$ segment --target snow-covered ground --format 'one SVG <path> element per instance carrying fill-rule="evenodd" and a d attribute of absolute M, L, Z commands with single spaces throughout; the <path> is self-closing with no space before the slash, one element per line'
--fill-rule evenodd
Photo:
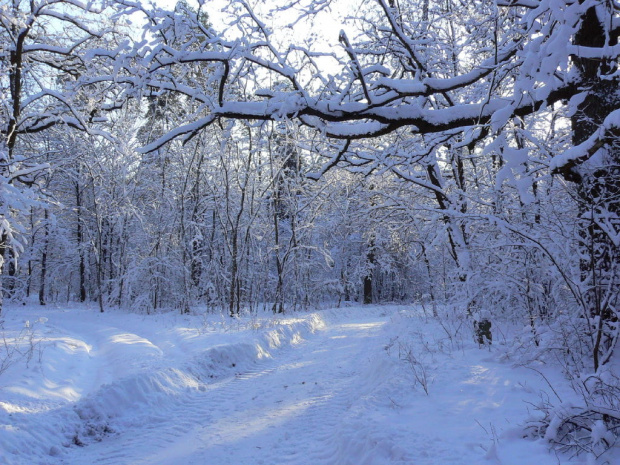
<path fill-rule="evenodd" d="M 492 349 L 478 348 L 465 321 L 447 318 L 440 323 L 425 317 L 420 309 L 400 306 L 354 307 L 278 317 L 246 317 L 235 320 L 220 315 L 181 315 L 174 313 L 146 316 L 113 311 L 102 314 L 89 307 L 26 307 L 9 307 L 3 316 L 4 352 L 18 339 L 19 348 L 0 377 L 0 464 L 212 464 L 336 464 L 340 465 L 439 464 L 551 465 L 585 463 L 585 458 L 557 457 L 543 440 L 524 439 L 522 426 L 541 397 L 552 395 L 546 381 L 534 370 L 516 367 L 504 356 L 499 333 Z"/>

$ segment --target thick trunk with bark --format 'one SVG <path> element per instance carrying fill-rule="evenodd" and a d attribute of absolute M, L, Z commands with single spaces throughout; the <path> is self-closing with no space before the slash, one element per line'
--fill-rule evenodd
<path fill-rule="evenodd" d="M 595 371 L 609 360 L 617 337 L 616 323 L 618 318 L 620 282 L 620 248 L 614 239 L 620 232 L 620 140 L 614 140 L 603 147 L 588 161 L 563 173 L 565 178 L 575 183 L 579 206 L 578 233 L 581 279 L 585 318 L 590 321 L 593 340 L 593 363 Z M 614 65 L 600 60 L 576 58 L 575 64 L 582 77 L 583 85 L 589 92 L 572 118 L 573 144 L 577 145 L 588 139 L 600 126 L 609 113 L 620 108 L 620 94 L 618 78 L 606 79 L 605 75 L 610 74 Z M 608 37 L 594 7 L 588 10 L 574 40 L 575 44 L 587 47 L 600 47 L 617 44 L 617 37 Z"/>

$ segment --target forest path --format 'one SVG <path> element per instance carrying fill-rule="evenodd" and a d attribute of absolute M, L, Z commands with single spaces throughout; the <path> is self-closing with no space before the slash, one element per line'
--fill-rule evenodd
<path fill-rule="evenodd" d="M 135 425 L 121 434 L 107 437 L 101 442 L 77 449 L 65 459 L 65 463 L 122 464 L 264 464 L 282 463 L 299 464 L 332 463 L 341 445 L 343 417 L 350 414 L 352 405 L 361 398 L 370 394 L 384 380 L 379 376 L 366 376 L 373 355 L 384 351 L 386 337 L 381 330 L 389 318 L 375 317 L 352 323 L 335 324 L 295 346 L 280 351 L 275 358 L 259 364 L 255 370 L 202 386 L 200 390 L 136 417 Z M 360 430 L 349 433 L 359 437 Z"/>
<path fill-rule="evenodd" d="M 379 308 L 374 312 L 348 310 L 344 316 L 330 319 L 324 328 L 291 345 L 280 347 L 273 355 L 232 376 L 215 378 L 174 396 L 161 396 L 159 404 L 123 414 L 117 431 L 83 447 L 70 447 L 60 461 L 70 465 L 228 465 L 436 465 L 520 465 L 524 463 L 557 464 L 544 443 L 524 440 L 520 423 L 526 414 L 527 403 L 536 403 L 542 383 L 531 371 L 498 361 L 496 349 L 480 349 L 466 338 L 454 346 L 440 325 L 413 312 L 384 312 Z M 425 377 L 428 382 L 428 396 L 419 382 Z M 415 367 L 407 359 L 407 354 L 413 355 Z"/>

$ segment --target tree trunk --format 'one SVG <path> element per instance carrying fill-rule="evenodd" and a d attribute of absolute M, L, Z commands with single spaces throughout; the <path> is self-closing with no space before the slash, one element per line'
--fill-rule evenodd
<path fill-rule="evenodd" d="M 620 285 L 620 249 L 611 236 L 618 235 L 620 211 L 620 141 L 615 140 L 603 147 L 589 160 L 578 166 L 571 167 L 562 173 L 566 179 L 575 183 L 579 206 L 578 235 L 582 292 L 585 318 L 590 322 L 590 329 L 593 341 L 593 365 L 595 371 L 610 359 L 617 336 L 616 324 Z M 581 76 L 583 87 L 590 90 L 571 120 L 573 144 L 578 145 L 588 139 L 599 127 L 610 112 L 620 108 L 619 78 L 605 79 L 603 75 L 613 73 L 612 64 L 603 61 L 576 57 L 575 64 Z M 617 45 L 617 36 L 608 41 L 605 29 L 598 16 L 595 7 L 590 7 L 574 40 L 576 46 L 599 47 Z"/>
<path fill-rule="evenodd" d="M 231 267 L 231 277 L 229 295 L 229 313 L 231 317 L 238 315 L 238 305 L 235 305 L 237 300 L 239 299 L 239 295 L 237 293 L 238 285 L 238 256 L 237 230 L 234 230 L 232 240 Z"/>
<path fill-rule="evenodd" d="M 0 315 L 2 314 L 4 299 L 4 278 L 3 274 L 6 249 L 7 249 L 8 239 L 6 234 L 1 234 L 0 237 Z"/>
<path fill-rule="evenodd" d="M 277 278 L 276 290 L 272 309 L 273 313 L 284 313 L 283 294 L 283 278 L 284 266 L 283 261 L 280 255 L 280 251 L 279 222 L 277 204 L 274 207 L 274 211 L 273 215 L 274 219 L 275 260 L 276 264 Z"/>
<path fill-rule="evenodd" d="M 82 213 L 82 198 L 79 177 L 80 172 L 78 163 L 78 179 L 75 184 L 76 206 L 76 238 L 78 250 L 79 264 L 79 302 L 86 302 L 86 286 L 85 265 L 83 245 L 83 236 Z"/>
<path fill-rule="evenodd" d="M 371 304 L 373 301 L 373 281 L 372 276 L 375 263 L 374 244 L 374 239 L 372 239 L 370 245 L 369 251 L 367 253 L 367 262 L 369 268 L 365 277 L 363 281 L 363 304 Z"/>
<path fill-rule="evenodd" d="M 45 221 L 44 230 L 44 236 L 41 259 L 41 272 L 40 277 L 39 298 L 39 302 L 42 306 L 46 305 L 46 301 L 45 297 L 46 293 L 47 263 L 48 246 L 49 228 L 48 222 L 49 214 L 47 209 L 45 209 L 44 217 Z"/>

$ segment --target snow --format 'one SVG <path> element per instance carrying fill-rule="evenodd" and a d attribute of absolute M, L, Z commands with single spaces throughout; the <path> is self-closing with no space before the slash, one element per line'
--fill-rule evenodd
<path fill-rule="evenodd" d="M 17 347 L 12 364 L 0 377 L 0 464 L 343 464 L 500 464 L 504 465 L 578 463 L 580 459 L 557 458 L 544 440 L 523 439 L 523 422 L 529 417 L 528 408 L 550 389 L 536 372 L 510 363 L 499 332 L 495 347 L 479 348 L 466 320 L 445 316 L 442 322 L 426 317 L 420 309 L 410 306 L 370 306 L 335 309 L 275 317 L 269 314 L 231 319 L 222 315 L 132 314 L 116 310 L 101 314 L 88 306 L 44 307 L 9 307 L 3 316 L 5 347 Z M 605 438 L 607 431 L 602 426 L 591 433 Z M 559 375 L 546 377 L 560 384 Z"/>
<path fill-rule="evenodd" d="M 580 161 L 583 162 L 590 158 L 607 142 L 606 139 L 608 137 L 620 128 L 620 110 L 614 110 L 608 114 L 600 127 L 589 138 L 579 145 L 573 146 L 565 151 L 565 152 L 555 156 L 551 161 L 549 166 L 553 172 L 559 170 L 567 165 Z"/>

